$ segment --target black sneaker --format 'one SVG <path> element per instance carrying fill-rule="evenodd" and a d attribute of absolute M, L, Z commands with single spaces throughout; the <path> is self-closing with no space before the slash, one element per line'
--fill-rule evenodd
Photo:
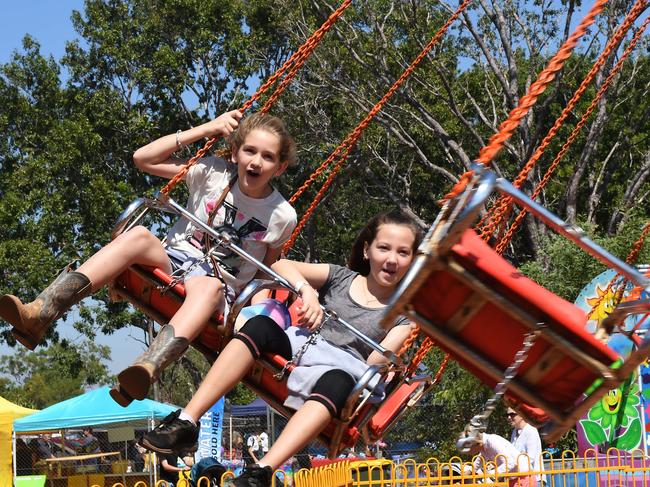
<path fill-rule="evenodd" d="M 199 427 L 193 424 L 191 421 L 179 419 L 180 409 L 166 416 L 155 429 L 143 435 L 139 441 L 138 444 L 147 449 L 158 453 L 167 454 L 179 454 L 195 452 L 197 450 L 197 446 L 199 431 Z"/>
<path fill-rule="evenodd" d="M 271 483 L 273 474 L 273 470 L 270 466 L 260 467 L 257 463 L 244 468 L 243 474 L 234 479 L 234 487 L 271 487 Z"/>

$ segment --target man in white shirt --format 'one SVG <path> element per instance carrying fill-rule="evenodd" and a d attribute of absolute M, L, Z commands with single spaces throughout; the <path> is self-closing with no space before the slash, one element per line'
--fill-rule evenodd
<path fill-rule="evenodd" d="M 259 440 L 257 434 L 253 434 L 248 437 L 247 442 L 247 447 L 249 455 L 250 455 L 255 463 L 257 463 L 259 459 L 258 454 L 259 456 Z"/>
<path fill-rule="evenodd" d="M 542 451 L 541 440 L 538 432 L 536 428 L 529 424 L 512 408 L 508 408 L 507 413 L 508 420 L 513 428 L 511 436 L 511 442 L 519 452 L 524 453 L 530 458 L 530 471 L 543 472 L 543 463 L 541 457 Z M 535 476 L 538 482 L 546 480 L 542 473 Z"/>
<path fill-rule="evenodd" d="M 269 450 L 269 439 L 268 434 L 264 431 L 262 431 L 259 435 L 258 439 L 260 451 L 263 457 Z"/>

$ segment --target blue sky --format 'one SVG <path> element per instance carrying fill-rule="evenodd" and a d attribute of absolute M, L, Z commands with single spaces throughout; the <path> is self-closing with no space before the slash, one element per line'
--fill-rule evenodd
<path fill-rule="evenodd" d="M 23 37 L 28 33 L 39 42 L 43 55 L 52 54 L 57 61 L 64 55 L 66 41 L 74 40 L 76 36 L 70 18 L 73 10 L 83 10 L 83 0 L 29 0 L 15 1 L 0 0 L 0 11 L 2 12 L 3 26 L 0 30 L 0 63 L 6 63 L 10 58 L 13 51 L 21 49 Z M 110 346 L 112 351 L 111 371 L 116 374 L 129 364 L 144 348 L 140 341 L 143 337 L 141 331 L 131 328 L 116 333 L 111 336 L 98 336 L 96 342 Z M 82 340 L 79 334 L 69 323 L 58 323 L 57 328 L 60 334 L 74 341 Z M 0 346 L 0 354 L 14 353 L 14 351 L 5 346 Z M 24 350 L 17 347 L 16 352 Z"/>
<path fill-rule="evenodd" d="M 25 34 L 29 34 L 41 43 L 43 53 L 52 53 L 57 60 L 63 55 L 66 41 L 74 39 L 75 35 L 70 17 L 73 10 L 83 10 L 83 0 L 28 0 L 16 1 L 0 0 L 3 21 L 3 25 L 0 31 L 0 62 L 8 62 L 11 52 L 21 47 L 21 43 Z"/>

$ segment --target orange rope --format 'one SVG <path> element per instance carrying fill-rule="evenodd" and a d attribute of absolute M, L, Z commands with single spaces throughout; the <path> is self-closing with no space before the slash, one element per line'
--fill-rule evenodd
<path fill-rule="evenodd" d="M 418 366 L 423 360 L 427 354 L 435 344 L 431 338 L 426 336 L 421 345 L 411 361 L 405 373 L 406 377 L 413 374 Z M 418 337 L 421 330 L 419 326 L 416 326 L 411 332 L 408 338 L 404 342 L 397 355 L 401 357 L 405 355 L 407 351 L 411 348 Z M 444 357 L 442 362 L 434 378 L 433 384 L 436 384 L 440 379 L 450 359 L 448 352 Z"/>
<path fill-rule="evenodd" d="M 566 154 L 600 101 L 627 59 L 636 46 L 647 26 L 650 21 L 650 16 L 636 32 L 619 60 L 612 69 L 596 95 L 556 157 L 547 170 L 542 179 L 530 197 L 536 199 L 549 180 L 561 160 Z M 617 32 L 601 55 L 599 67 L 603 64 L 605 60 L 618 44 L 636 19 L 642 12 L 645 7 L 646 0 L 639 0 L 635 6 L 630 12 L 625 22 Z M 525 208 L 517 215 L 513 223 L 495 248 L 498 253 L 503 253 L 510 242 L 515 232 L 521 224 L 527 212 Z M 595 76 L 597 70 L 592 69 L 593 73 L 589 81 Z M 506 208 L 510 201 L 504 201 Z M 523 184 L 524 176 L 518 184 Z M 581 85 L 582 92 L 587 88 Z"/>
<path fill-rule="evenodd" d="M 294 194 L 288 202 L 292 205 L 328 166 L 329 167 L 337 156 L 340 158 L 332 170 L 323 186 L 319 191 L 296 227 L 289 241 L 285 243 L 282 251 L 286 253 L 293 245 L 297 237 L 315 210 L 354 146 L 360 137 L 363 131 L 381 109 L 419 64 L 440 39 L 452 24 L 473 0 L 464 0 L 457 10 L 437 32 L 433 37 L 382 98 L 370 111 L 359 124 L 305 182 Z"/>
<path fill-rule="evenodd" d="M 586 33 L 589 26 L 594 23 L 596 17 L 603 9 L 608 0 L 598 0 L 592 7 L 589 13 L 585 16 L 580 24 L 543 71 L 529 89 L 528 94 L 521 98 L 517 108 L 512 110 L 507 120 L 500 125 L 499 132 L 491 137 L 487 146 L 483 147 L 480 151 L 476 162 L 487 165 L 494 159 L 504 144 L 508 140 L 523 118 L 534 104 L 550 82 L 554 79 L 557 72 L 561 70 L 565 61 L 570 57 L 580 38 Z"/>
<path fill-rule="evenodd" d="M 304 64 L 308 58 L 322 39 L 325 33 L 331 28 L 334 23 L 351 4 L 353 0 L 345 0 L 330 16 L 323 25 L 312 34 L 312 35 L 265 83 L 261 85 L 255 93 L 242 106 L 239 110 L 243 113 L 251 107 L 284 73 L 288 71 L 288 73 L 262 108 L 262 112 L 267 112 L 275 102 L 280 95 L 297 72 Z M 203 148 L 198 151 L 196 155 L 192 157 L 164 187 L 161 192 L 166 195 L 182 180 L 193 165 L 208 152 L 218 139 L 216 137 L 207 141 Z"/>
<path fill-rule="evenodd" d="M 568 59 L 575 48 L 580 38 L 586 33 L 589 26 L 594 23 L 596 17 L 603 9 L 608 0 L 598 0 L 592 7 L 590 11 L 584 18 L 572 34 L 562 46 L 546 67 L 540 74 L 535 82 L 530 87 L 527 94 L 520 99 L 518 106 L 511 111 L 508 118 L 499 127 L 498 132 L 491 137 L 487 145 L 481 149 L 476 162 L 485 165 L 489 165 L 518 126 L 520 122 L 554 78 L 557 72 L 562 69 L 564 62 Z M 444 197 L 443 202 L 462 192 L 468 180 L 468 177 L 462 177 L 449 194 Z"/>
<path fill-rule="evenodd" d="M 598 59 L 594 64 L 545 137 L 529 160 L 522 169 L 513 184 L 516 188 L 520 188 L 526 180 L 528 176 L 541 157 L 548 146 L 598 73 L 604 65 L 607 59 L 617 48 L 633 24 L 646 8 L 647 0 L 638 0 L 626 17 L 619 28 L 609 41 Z M 491 212 L 492 217 L 489 223 L 482 228 L 481 236 L 485 241 L 492 235 L 505 216 L 512 201 L 508 196 L 502 196 L 496 204 Z M 645 28 L 645 23 L 630 44 L 617 64 L 612 70 L 608 79 L 600 89 L 590 108 L 589 115 L 591 113 L 613 79 L 612 73 L 616 74 L 622 68 L 622 64 L 637 43 L 641 33 Z M 544 184 L 548 182 L 547 178 Z"/>

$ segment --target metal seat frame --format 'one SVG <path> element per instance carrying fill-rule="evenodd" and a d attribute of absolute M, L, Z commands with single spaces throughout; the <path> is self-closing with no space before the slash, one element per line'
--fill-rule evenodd
<path fill-rule="evenodd" d="M 406 316 L 419 325 L 423 331 L 462 364 L 471 369 L 492 387 L 504 378 L 505 367 L 483 351 L 469 345 L 459 338 L 460 331 L 471 322 L 486 302 L 495 305 L 518 327 L 531 331 L 539 327 L 539 309 L 531 304 L 521 302 L 492 288 L 485 275 L 475 275 L 455 253 L 454 249 L 475 222 L 488 197 L 496 191 L 506 195 L 559 234 L 567 238 L 601 262 L 643 289 L 648 289 L 650 281 L 636 269 L 612 255 L 589 239 L 582 230 L 567 223 L 528 197 L 503 178 L 499 178 L 491 171 L 480 165 L 474 165 L 474 176 L 464 191 L 446 203 L 428 232 L 410 269 L 389 304 L 383 323 L 391 322 L 398 315 Z M 594 384 L 587 396 L 583 396 L 584 390 L 575 391 L 575 403 L 560 408 L 536 391 L 532 376 L 541 374 L 541 366 L 532 365 L 527 372 L 515 377 L 507 385 L 507 395 L 521 404 L 541 408 L 548 418 L 543 424 L 542 432 L 549 441 L 555 441 L 576 423 L 600 397 L 620 384 L 650 354 L 650 340 L 636 341 L 636 350 L 621 363 L 596 358 L 586 351 L 576 347 L 570 337 L 549 327 L 541 327 L 541 335 L 550 348 L 540 361 L 547 367 L 567 356 L 580 367 L 588 369 L 594 376 Z M 425 314 L 417 311 L 417 296 L 432 274 L 442 270 L 469 289 L 470 297 L 446 323 L 432 312 Z M 608 323 L 610 328 L 632 313 L 649 313 L 649 302 L 645 300 L 633 303 L 624 303 L 611 314 Z M 592 346 L 604 346 L 593 337 Z M 504 265 L 510 265 L 499 256 Z M 486 246 L 494 255 L 499 255 Z"/>
<path fill-rule="evenodd" d="M 369 366 L 366 372 L 357 382 L 347 399 L 339 418 L 333 420 L 319 436 L 319 440 L 328 447 L 328 455 L 333 458 L 346 448 L 354 446 L 360 439 L 378 440 L 395 423 L 404 412 L 414 405 L 431 383 L 430 376 L 404 377 L 405 367 L 399 357 L 362 333 L 353 326 L 340 318 L 333 311 L 323 308 L 327 321 L 344 328 L 387 359 L 387 364 Z M 254 295 L 263 290 L 283 290 L 298 296 L 293 286 L 281 276 L 236 245 L 227 233 L 218 233 L 166 195 L 157 192 L 154 198 L 140 198 L 131 203 L 117 220 L 111 235 L 112 239 L 141 223 L 150 211 L 161 211 L 187 219 L 203 231 L 211 235 L 218 246 L 226 247 L 268 275 L 269 279 L 254 279 L 242 290 L 232 305 L 225 323 L 219 314 L 215 314 L 209 322 L 206 331 L 210 332 L 210 339 L 204 339 L 204 332 L 191 345 L 199 351 L 212 363 L 233 336 L 235 322 L 242 308 L 246 306 Z M 183 302 L 185 291 L 181 283 L 172 284 L 172 278 L 159 269 L 136 265 L 129 268 L 112 283 L 111 291 L 114 296 L 128 301 L 147 316 L 161 324 L 167 323 Z M 278 374 L 288 362 L 279 355 L 266 354 L 258 360 L 244 379 L 244 383 L 283 416 L 289 419 L 294 412 L 282 405 L 287 394 L 286 378 L 278 379 Z M 377 374 L 382 378 L 377 386 L 385 386 L 390 392 L 382 403 L 375 403 L 368 400 L 371 396 L 370 380 Z"/>

